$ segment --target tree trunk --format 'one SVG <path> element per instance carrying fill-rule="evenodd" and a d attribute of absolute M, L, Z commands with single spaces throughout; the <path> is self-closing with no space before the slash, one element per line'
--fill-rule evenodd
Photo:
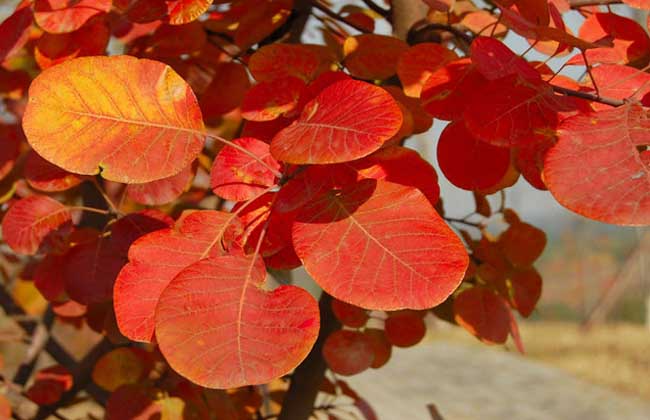
<path fill-rule="evenodd" d="M 317 394 L 323 381 L 327 366 L 322 354 L 322 350 L 325 340 L 331 333 L 340 328 L 340 324 L 331 310 L 331 297 L 323 291 L 319 304 L 321 320 L 320 332 L 317 341 L 308 356 L 296 369 L 291 378 L 291 383 L 283 402 L 283 406 L 278 420 L 308 420 L 312 412 Z"/>

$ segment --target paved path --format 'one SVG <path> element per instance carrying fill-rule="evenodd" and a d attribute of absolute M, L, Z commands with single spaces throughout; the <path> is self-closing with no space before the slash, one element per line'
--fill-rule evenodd
<path fill-rule="evenodd" d="M 518 355 L 483 347 L 475 347 L 439 341 L 429 341 L 409 349 L 397 349 L 387 365 L 380 369 L 368 371 L 345 380 L 374 407 L 380 420 L 431 420 L 425 405 L 434 403 L 445 420 L 650 420 L 650 402 L 622 395 L 604 388 L 583 382 L 561 371 Z"/>

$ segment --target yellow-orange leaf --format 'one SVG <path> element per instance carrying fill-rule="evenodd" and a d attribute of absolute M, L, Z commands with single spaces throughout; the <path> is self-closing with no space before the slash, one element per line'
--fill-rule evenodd
<path fill-rule="evenodd" d="M 144 183 L 172 176 L 184 169 L 196 158 L 203 146 L 203 125 L 201 113 L 196 99 L 188 84 L 168 66 L 160 62 L 126 56 L 87 57 L 71 60 L 46 70 L 33 81 L 29 91 L 29 101 L 23 120 L 23 127 L 30 144 L 43 158 L 70 172 L 87 175 L 101 174 L 105 179 L 126 183 Z"/>

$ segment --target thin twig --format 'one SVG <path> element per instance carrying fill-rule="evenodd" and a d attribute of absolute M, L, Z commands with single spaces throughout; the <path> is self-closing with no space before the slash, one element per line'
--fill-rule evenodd
<path fill-rule="evenodd" d="M 311 4 L 320 11 L 328 16 L 345 24 L 355 29 L 360 32 L 365 33 L 371 33 L 367 29 L 344 17 L 336 13 L 316 0 L 310 0 Z"/>
<path fill-rule="evenodd" d="M 383 8 L 375 3 L 371 0 L 362 0 L 365 5 L 370 9 L 383 17 L 389 22 L 391 22 L 391 11 Z"/>
<path fill-rule="evenodd" d="M 577 91 L 559 86 L 551 85 L 551 86 L 555 92 L 564 94 L 568 96 L 576 97 L 616 107 L 624 105 L 627 101 L 617 99 L 602 97 L 598 95 L 584 92 Z"/>
<path fill-rule="evenodd" d="M 573 9 L 577 9 L 582 7 L 593 6 L 599 6 L 603 5 L 607 6 L 611 4 L 618 4 L 622 3 L 622 0 L 569 0 L 570 7 Z"/>

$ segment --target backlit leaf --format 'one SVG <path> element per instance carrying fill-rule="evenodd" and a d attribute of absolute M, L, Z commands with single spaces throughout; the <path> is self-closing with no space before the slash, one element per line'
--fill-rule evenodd
<path fill-rule="evenodd" d="M 546 244 L 546 236 L 543 231 L 527 223 L 519 222 L 511 225 L 499 238 L 499 242 L 505 256 L 514 266 L 521 267 L 528 267 L 532 265 L 542 253 Z"/>
<path fill-rule="evenodd" d="M 601 111 L 591 115 L 581 115 L 566 119 L 560 127 L 558 143 L 547 154 L 544 166 L 544 178 L 550 191 L 560 204 L 586 217 L 608 223 L 624 225 L 650 225 L 650 153 L 646 150 L 640 152 L 639 147 L 650 145 L 650 124 L 647 113 L 640 105 L 628 104 L 614 109 Z"/>
<path fill-rule="evenodd" d="M 513 289 L 512 296 L 512 302 L 514 307 L 522 316 L 526 317 L 530 316 L 541 296 L 542 290 L 542 279 L 539 273 L 533 268 L 528 268 L 521 270 L 517 270 L 511 275 L 510 280 Z"/>
<path fill-rule="evenodd" d="M 344 162 L 365 156 L 380 148 L 384 142 L 396 134 L 402 124 L 402 114 L 395 100 L 385 90 L 370 84 L 353 80 L 344 80 L 331 85 L 324 90 L 313 100 L 306 105 L 297 121 L 277 134 L 271 144 L 271 154 L 278 160 L 296 164 L 318 164 Z"/>
<path fill-rule="evenodd" d="M 252 87 L 245 96 L 241 106 L 242 116 L 248 120 L 259 121 L 270 121 L 282 115 L 286 116 L 296 109 L 301 93 L 305 87 L 305 83 L 301 79 L 290 76 L 267 82 L 261 82 Z"/>
<path fill-rule="evenodd" d="M 338 299 L 368 309 L 392 310 L 406 308 L 420 309 L 432 307 L 444 301 L 461 281 L 468 263 L 468 256 L 461 242 L 439 216 L 422 193 L 415 189 L 388 182 L 368 179 L 354 184 L 340 191 L 325 194 L 303 207 L 294 224 L 293 231 L 294 246 L 306 269 L 323 289 Z"/>
<path fill-rule="evenodd" d="M 16 53 L 28 42 L 30 30 L 33 20 L 33 15 L 29 1 L 23 1 L 18 6 L 15 11 L 0 24 L 0 63 L 11 57 Z"/>
<path fill-rule="evenodd" d="M 73 380 L 72 375 L 65 367 L 57 365 L 42 369 L 35 374 L 35 382 L 27 389 L 26 394 L 28 398 L 40 405 L 48 405 L 58 402 L 64 392 L 69 390 L 73 384 Z"/>
<path fill-rule="evenodd" d="M 67 207 L 52 198 L 41 195 L 33 195 L 16 202 L 5 215 L 2 222 L 2 231 L 3 239 L 15 252 L 30 255 L 60 247 L 72 229 L 72 220 L 71 215 Z"/>
<path fill-rule="evenodd" d="M 353 77 L 369 80 L 384 80 L 394 75 L 397 71 L 397 64 L 400 57 L 409 47 L 405 42 L 397 38 L 385 35 L 371 34 L 363 34 L 357 36 L 346 38 L 343 48 L 345 58 L 343 63 Z"/>
<path fill-rule="evenodd" d="M 52 192 L 64 191 L 79 185 L 83 180 L 83 178 L 75 174 L 68 172 L 45 160 L 32 150 L 27 157 L 24 170 L 24 176 L 31 187 L 41 191 Z"/>
<path fill-rule="evenodd" d="M 207 11 L 213 0 L 166 0 L 167 6 L 168 22 L 173 25 L 178 25 L 185 24 L 197 19 L 202 14 Z"/>
<path fill-rule="evenodd" d="M 397 66 L 397 73 L 406 94 L 411 97 L 419 97 L 423 86 L 430 75 L 435 71 L 449 62 L 459 58 L 455 53 L 439 44 L 431 43 L 421 43 L 411 47 L 400 56 Z"/>
<path fill-rule="evenodd" d="M 276 176 L 267 168 L 245 153 L 231 146 L 225 146 L 216 157 L 211 172 L 211 186 L 216 195 L 228 200 L 243 201 L 253 198 L 276 183 Z M 268 144 L 254 138 L 248 137 L 234 140 L 233 143 L 247 150 L 265 162 L 271 167 L 279 171 L 280 165 L 270 154 Z"/>
<path fill-rule="evenodd" d="M 54 34 L 46 33 L 41 36 L 36 42 L 34 53 L 34 57 L 40 68 L 45 69 L 65 61 L 78 57 L 104 54 L 110 38 L 110 31 L 106 24 L 101 20 L 94 20 L 75 31 L 62 34 Z"/>
<path fill-rule="evenodd" d="M 314 80 L 320 73 L 328 70 L 334 59 L 326 47 L 315 45 L 273 43 L 264 46 L 259 49 L 250 57 L 249 68 L 254 78 L 258 81 L 271 81 L 283 77 L 291 76 L 300 78 L 306 81 Z"/>
<path fill-rule="evenodd" d="M 44 30 L 51 33 L 58 34 L 71 32 L 80 28 L 91 18 L 96 15 L 109 12 L 113 0 L 35 0 L 34 7 L 34 17 L 37 24 Z"/>
<path fill-rule="evenodd" d="M 164 288 L 184 268 L 205 257 L 219 255 L 223 250 L 223 245 L 232 241 L 232 232 L 238 228 L 238 223 L 228 228 L 228 223 L 237 220 L 228 213 L 213 211 L 194 211 L 182 214 L 173 228 L 161 230 L 144 236 L 131 246 L 128 253 L 129 262 L 120 272 L 115 283 L 113 296 L 117 322 L 122 334 L 134 341 L 151 341 L 153 335 L 155 307 Z"/>
<path fill-rule="evenodd" d="M 203 145 L 203 125 L 199 108 L 191 89 L 179 76 L 163 63 L 126 56 L 87 57 L 71 60 L 46 70 L 33 81 L 29 91 L 29 100 L 23 121 L 23 128 L 32 147 L 45 159 L 70 172 L 89 175 L 101 173 L 104 178 L 123 183 L 142 183 L 173 176 L 189 165 L 199 153 Z"/>
<path fill-rule="evenodd" d="M 475 92 L 487 82 L 469 58 L 463 58 L 449 63 L 431 74 L 424 84 L 421 94 L 422 105 L 427 112 L 434 117 L 445 120 L 456 120 L 461 118 L 471 96 Z"/>
<path fill-rule="evenodd" d="M 201 109 L 205 118 L 207 119 L 216 117 L 231 111 L 241 105 L 245 94 L 248 90 L 250 86 L 250 81 L 246 69 L 243 65 L 236 63 L 229 62 L 225 63 L 219 63 L 215 68 L 216 74 L 201 97 L 200 102 Z"/>
<path fill-rule="evenodd" d="M 125 193 L 127 194 L 128 198 L 138 203 L 146 205 L 163 205 L 172 202 L 188 189 L 190 185 L 195 172 L 194 165 L 190 165 L 174 176 L 142 184 L 131 184 L 127 185 Z"/>
<path fill-rule="evenodd" d="M 229 388 L 268 382 L 291 371 L 307 356 L 317 337 L 319 326 L 319 311 L 317 303 L 305 290 L 295 286 L 282 286 L 272 291 L 264 290 L 266 271 L 260 260 L 247 256 L 224 255 L 214 257 L 197 262 L 180 272 L 163 291 L 156 309 L 156 337 L 162 353 L 173 369 L 193 382 L 209 388 Z"/>
<path fill-rule="evenodd" d="M 387 363 L 391 356 L 392 352 L 392 345 L 387 338 L 384 330 L 371 328 L 365 328 L 363 333 L 372 340 L 372 346 L 374 354 L 374 358 L 371 367 L 375 369 L 379 368 Z"/>

